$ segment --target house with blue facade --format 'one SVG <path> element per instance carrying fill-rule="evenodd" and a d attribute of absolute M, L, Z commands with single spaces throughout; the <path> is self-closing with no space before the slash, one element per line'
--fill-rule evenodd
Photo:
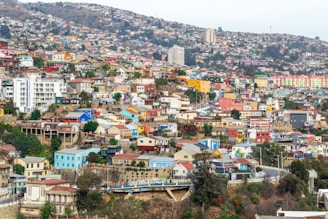
<path fill-rule="evenodd" d="M 130 131 L 131 129 L 132 138 L 137 138 L 139 136 L 138 131 L 138 126 L 136 124 L 130 123 L 125 125 Z"/>
<path fill-rule="evenodd" d="M 154 169 L 152 168 L 158 169 L 167 168 L 171 168 L 176 164 L 176 160 L 174 158 L 161 156 L 155 156 L 149 160 L 149 164 L 148 168 Z"/>
<path fill-rule="evenodd" d="M 85 164 L 87 163 L 87 157 L 91 152 L 98 153 L 101 149 L 96 147 L 91 147 L 87 148 L 79 146 L 76 146 L 71 148 L 66 148 L 55 152 L 54 157 L 54 168 L 57 169 L 68 169 L 77 171 L 78 170 Z"/>
<path fill-rule="evenodd" d="M 219 139 L 207 138 L 206 139 L 202 139 L 197 143 L 205 146 L 209 149 L 214 150 L 215 150 L 219 148 L 220 148 L 220 141 Z"/>
<path fill-rule="evenodd" d="M 81 112 L 86 114 L 88 116 L 89 120 L 94 120 L 95 118 L 95 113 L 93 108 L 81 108 L 76 110 L 78 111 L 76 112 Z"/>
<path fill-rule="evenodd" d="M 85 123 L 89 121 L 90 120 L 88 116 L 85 113 L 81 112 L 69 112 L 63 119 L 64 122 L 69 123 Z"/>
<path fill-rule="evenodd" d="M 239 170 L 240 171 L 249 171 L 251 170 L 253 166 L 252 163 L 250 163 L 247 159 L 243 158 L 239 158 L 235 159 L 237 167 Z"/>
<path fill-rule="evenodd" d="M 139 121 L 139 114 L 132 110 L 128 109 L 120 111 L 120 114 L 127 117 L 133 121 Z"/>

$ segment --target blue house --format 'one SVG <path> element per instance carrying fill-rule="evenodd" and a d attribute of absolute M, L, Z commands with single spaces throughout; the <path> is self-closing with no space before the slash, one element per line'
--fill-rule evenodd
<path fill-rule="evenodd" d="M 173 167 L 174 166 L 176 162 L 174 158 L 161 156 L 155 156 L 149 160 L 149 164 L 148 168 L 152 168 L 157 169 Z"/>
<path fill-rule="evenodd" d="M 251 170 L 253 165 L 246 159 L 244 158 L 239 158 L 235 159 L 237 166 L 240 171 L 247 171 L 247 172 Z"/>
<path fill-rule="evenodd" d="M 132 123 L 124 125 L 130 130 L 131 130 L 132 138 L 137 138 L 139 134 L 138 133 L 138 126 Z"/>
<path fill-rule="evenodd" d="M 219 139 L 207 138 L 205 139 L 201 139 L 198 143 L 207 147 L 208 149 L 215 150 L 219 148 L 220 148 L 220 141 Z"/>
<path fill-rule="evenodd" d="M 95 114 L 94 109 L 90 108 L 81 108 L 76 110 L 78 111 L 76 112 L 82 112 L 86 114 L 88 116 L 89 120 L 94 120 L 94 118 Z"/>
<path fill-rule="evenodd" d="M 55 152 L 54 157 L 54 168 L 57 169 L 68 169 L 77 171 L 78 170 L 85 164 L 87 163 L 87 156 L 92 152 L 99 153 L 100 149 L 101 148 L 91 147 L 84 149 L 84 148 L 80 146 L 76 146 L 71 148 L 66 148 Z"/>
<path fill-rule="evenodd" d="M 125 116 L 132 120 L 133 121 L 139 121 L 139 114 L 135 112 L 132 110 L 126 109 L 128 110 L 124 110 L 120 111 L 120 114 Z"/>
<path fill-rule="evenodd" d="M 88 116 L 85 113 L 81 112 L 70 112 L 64 117 L 63 121 L 67 123 L 85 123 L 89 121 L 90 120 Z"/>

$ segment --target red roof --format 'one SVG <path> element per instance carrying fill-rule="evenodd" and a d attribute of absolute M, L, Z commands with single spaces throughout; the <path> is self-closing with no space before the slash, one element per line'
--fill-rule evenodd
<path fill-rule="evenodd" d="M 123 130 L 128 130 L 128 128 L 126 126 L 122 125 L 116 125 L 117 128 Z"/>
<path fill-rule="evenodd" d="M 90 83 L 94 81 L 90 78 L 79 78 L 69 81 L 71 83 L 78 83 L 89 82 Z"/>
<path fill-rule="evenodd" d="M 244 158 L 236 158 L 236 162 L 240 163 L 241 164 L 253 165 L 246 159 Z"/>
<path fill-rule="evenodd" d="M 196 168 L 190 163 L 181 163 L 187 170 L 192 170 Z"/>
<path fill-rule="evenodd" d="M 119 159 L 135 159 L 140 155 L 136 154 L 117 154 L 112 158 Z"/>
<path fill-rule="evenodd" d="M 53 185 L 67 183 L 68 183 L 70 182 L 66 180 L 54 179 L 47 179 L 45 180 L 36 180 L 31 182 L 31 184 L 38 184 Z"/>
<path fill-rule="evenodd" d="M 52 191 L 61 191 L 74 193 L 78 191 L 78 189 L 76 188 L 61 186 L 54 186 L 54 187 L 49 190 Z"/>

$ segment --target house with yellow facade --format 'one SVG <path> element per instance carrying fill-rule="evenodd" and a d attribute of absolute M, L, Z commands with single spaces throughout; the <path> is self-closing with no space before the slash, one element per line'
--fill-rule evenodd
<path fill-rule="evenodd" d="M 194 88 L 198 91 L 204 93 L 208 93 L 210 92 L 210 88 L 211 86 L 210 81 L 201 80 L 199 79 L 188 79 L 187 84 L 189 86 Z"/>
<path fill-rule="evenodd" d="M 4 115 L 4 109 L 2 108 L 0 108 L 0 117 L 3 117 Z"/>

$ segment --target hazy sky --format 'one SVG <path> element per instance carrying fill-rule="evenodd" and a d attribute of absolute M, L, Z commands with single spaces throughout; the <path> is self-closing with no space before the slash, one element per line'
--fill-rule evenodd
<path fill-rule="evenodd" d="M 313 38 L 317 36 L 324 40 L 328 41 L 328 30 L 326 26 L 328 19 L 328 0 L 71 0 L 71 2 L 82 2 L 95 3 L 132 11 L 141 14 L 194 25 L 207 28 L 216 28 L 220 26 L 223 30 L 230 31 L 250 32 L 261 33 L 269 33 L 271 28 L 271 33 L 285 33 L 298 35 L 302 35 Z M 39 0 L 19 0 L 22 2 L 36 2 Z M 44 2 L 57 2 L 53 0 L 44 0 Z"/>

